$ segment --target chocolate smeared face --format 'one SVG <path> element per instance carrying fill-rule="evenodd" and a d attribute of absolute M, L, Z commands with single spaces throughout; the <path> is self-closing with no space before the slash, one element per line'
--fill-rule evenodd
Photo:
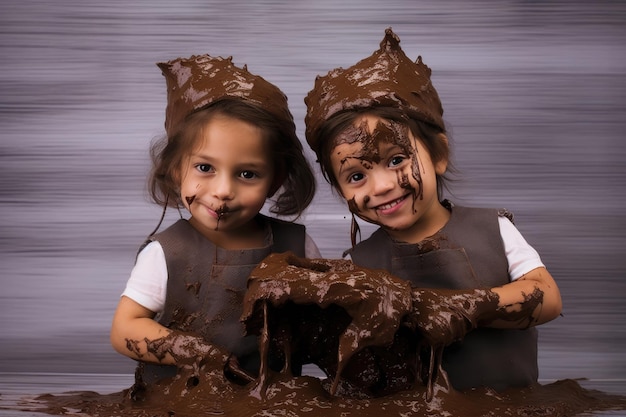
<path fill-rule="evenodd" d="M 436 175 L 445 172 L 446 160 L 434 164 L 421 142 L 413 134 L 405 124 L 366 114 L 356 119 L 355 123 L 335 137 L 330 159 L 333 171 L 341 193 L 348 203 L 351 212 L 368 222 L 377 224 L 400 237 L 410 231 L 415 224 L 429 214 L 434 204 L 438 203 Z"/>
<path fill-rule="evenodd" d="M 241 120 L 224 115 L 218 114 L 211 118 L 201 132 L 197 145 L 189 157 L 184 160 L 181 172 L 180 199 L 186 203 L 186 207 L 192 215 L 190 220 L 193 226 L 210 239 L 217 239 L 219 233 L 220 242 L 227 239 L 231 241 L 237 236 L 244 236 L 259 227 L 254 219 L 264 205 L 274 181 L 274 166 L 272 157 L 260 128 Z"/>

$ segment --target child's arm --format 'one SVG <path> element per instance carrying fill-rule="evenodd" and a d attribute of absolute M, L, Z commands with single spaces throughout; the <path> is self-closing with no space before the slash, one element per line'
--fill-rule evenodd
<path fill-rule="evenodd" d="M 153 320 L 155 313 L 126 296 L 122 296 L 114 315 L 110 336 L 111 342 L 116 351 L 133 359 L 149 362 L 172 365 L 180 365 L 196 363 L 210 356 L 219 359 L 225 360 L 226 356 L 217 348 L 200 337 L 171 330 Z"/>
<path fill-rule="evenodd" d="M 560 293 L 552 277 L 543 266 L 532 270 L 517 280 L 503 286 L 489 289 L 462 290 L 440 289 L 412 288 L 413 312 L 408 319 L 409 323 L 419 330 L 433 346 L 445 346 L 461 339 L 470 331 L 478 327 L 511 328 L 523 329 L 550 321 L 559 315 L 562 307 Z"/>
<path fill-rule="evenodd" d="M 551 275 L 546 268 L 541 267 L 532 270 L 513 282 L 500 287 L 493 288 L 492 291 L 499 296 L 498 312 L 490 323 L 484 323 L 485 326 L 503 328 L 523 328 L 543 324 L 556 318 L 561 314 L 562 302 L 559 288 Z M 527 315 L 527 321 L 523 318 Z"/>
<path fill-rule="evenodd" d="M 170 356 L 161 361 L 148 351 L 147 340 L 154 340 L 168 335 L 172 331 L 153 320 L 155 313 L 136 302 L 130 298 L 122 295 L 114 315 L 110 334 L 110 338 L 112 345 L 117 352 L 133 359 L 151 362 L 160 362 L 164 364 L 174 364 L 173 360 Z"/>

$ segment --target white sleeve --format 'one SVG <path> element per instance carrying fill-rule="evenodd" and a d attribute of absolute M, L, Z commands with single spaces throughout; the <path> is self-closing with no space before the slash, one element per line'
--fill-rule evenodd
<path fill-rule="evenodd" d="M 146 246 L 138 255 L 135 265 L 132 270 L 125 289 L 122 295 L 130 298 L 139 304 L 156 313 L 160 313 L 163 309 L 165 302 L 168 275 L 164 252 L 159 242 L 153 241 Z"/>
<path fill-rule="evenodd" d="M 315 259 L 320 258 L 322 257 L 318 247 L 317 246 L 313 239 L 306 232 L 305 239 L 305 257 L 309 259 Z"/>
<path fill-rule="evenodd" d="M 537 251 L 527 243 L 523 236 L 510 220 L 505 217 L 499 217 L 500 232 L 504 243 L 504 247 L 509 266 L 509 275 L 512 281 L 517 279 L 534 269 L 544 266 Z"/>

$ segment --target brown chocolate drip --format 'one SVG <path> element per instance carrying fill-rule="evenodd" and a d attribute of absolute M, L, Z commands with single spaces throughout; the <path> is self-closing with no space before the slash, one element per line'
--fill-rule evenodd
<path fill-rule="evenodd" d="M 347 201 L 348 207 L 350 211 L 351 212 L 357 214 L 361 211 L 360 210 L 356 201 L 354 197 L 348 200 Z M 364 203 L 366 203 L 369 201 L 369 197 L 365 195 L 364 199 Z"/>
<path fill-rule="evenodd" d="M 553 416 L 572 417 L 597 410 L 626 410 L 626 396 L 605 394 L 596 390 L 587 390 L 571 379 L 497 393 L 488 388 L 475 388 L 462 393 L 453 389 L 441 365 L 443 346 L 473 325 L 484 320 L 497 305 L 497 296 L 490 291 L 414 290 L 383 272 L 360 269 L 343 260 L 306 260 L 287 254 L 272 256 L 261 262 L 252 275 L 244 303 L 244 323 L 249 334 L 263 334 L 260 346 L 262 358 L 284 351 L 285 368 L 277 374 L 265 366 L 255 382 L 243 387 L 230 382 L 224 375 L 225 354 L 196 337 L 176 332 L 148 344 L 150 352 L 162 359 L 167 352 L 180 362 L 175 376 L 155 383 L 143 381 L 139 368 L 134 387 L 113 394 L 101 395 L 90 391 L 43 395 L 16 405 L 16 410 L 45 412 L 54 415 L 67 415 L 69 410 L 78 410 L 81 415 L 144 417 L 198 416 L 205 417 L 218 415 L 253 417 L 270 415 L 348 417 L 378 417 L 382 415 L 409 415 L 417 417 L 431 417 L 437 415 L 477 417 L 512 416 Z M 369 352 L 383 353 L 391 350 L 392 365 L 411 360 L 393 353 L 399 334 L 424 331 L 423 346 L 429 355 L 423 364 L 419 364 L 415 384 L 407 386 L 389 373 L 391 384 L 402 384 L 402 390 L 387 392 L 376 398 L 366 394 L 356 395 L 363 386 L 349 384 L 379 380 L 374 370 L 386 364 L 372 361 Z M 308 376 L 292 376 L 289 367 L 292 355 L 302 363 L 315 363 L 330 376 L 331 382 Z M 543 295 L 534 290 L 521 305 L 528 315 L 538 308 Z M 455 315 L 452 319 L 434 320 L 434 329 L 427 328 L 428 314 Z M 522 313 L 515 311 L 511 317 L 521 317 Z M 337 385 L 334 398 L 328 394 Z M 128 341 L 132 349 L 138 342 Z M 445 330 L 449 325 L 457 330 Z"/>
<path fill-rule="evenodd" d="M 221 205 L 216 211 L 217 217 L 218 215 L 218 220 L 220 220 L 231 210 L 225 205 Z"/>
<path fill-rule="evenodd" d="M 410 182 L 407 174 L 403 172 L 399 182 L 400 187 L 411 191 L 413 195 L 413 211 L 416 211 L 415 207 L 418 199 L 423 199 L 423 182 L 421 177 L 421 173 L 418 150 L 416 139 L 412 139 L 414 143 L 411 143 L 411 139 L 408 134 L 408 127 L 398 122 L 392 122 L 391 125 L 395 133 L 395 143 L 402 148 L 403 152 L 410 158 L 411 164 L 411 175 L 418 186 L 413 187 Z"/>
<path fill-rule="evenodd" d="M 260 306 L 268 302 L 275 306 L 281 306 L 288 302 L 298 304 L 313 304 L 324 309 L 334 304 L 345 310 L 351 318 L 351 322 L 345 328 L 337 329 L 338 349 L 335 354 L 331 352 L 324 352 L 325 357 L 315 359 L 324 366 L 330 362 L 329 369 L 335 369 L 331 393 L 335 393 L 343 369 L 353 355 L 364 347 L 370 345 L 385 346 L 393 341 L 395 332 L 399 327 L 403 317 L 411 311 L 410 285 L 405 281 L 393 277 L 381 270 L 367 272 L 348 261 L 319 259 L 313 260 L 300 259 L 290 253 L 270 255 L 250 274 L 242 318 L 249 334 L 257 334 L 261 332 L 261 327 L 255 317 L 261 314 Z M 301 321 L 297 318 L 290 326 L 298 326 Z M 312 358 L 313 354 L 300 352 L 301 355 Z"/>
<path fill-rule="evenodd" d="M 259 340 L 260 359 L 261 359 L 259 371 L 259 376 L 254 387 L 250 391 L 251 396 L 260 400 L 261 399 L 265 398 L 267 387 L 269 381 L 268 377 L 269 369 L 268 363 L 269 359 L 269 353 L 270 345 L 268 319 L 268 301 L 263 301 L 262 306 L 263 328 L 262 328 Z"/>
<path fill-rule="evenodd" d="M 191 205 L 194 201 L 196 199 L 196 195 L 192 195 L 194 196 L 189 196 L 185 197 L 186 201 L 189 206 L 191 206 Z"/>
<path fill-rule="evenodd" d="M 417 189 L 413 189 L 413 211 L 416 212 L 415 206 L 418 199 L 423 199 L 423 182 L 421 177 L 421 173 L 418 150 L 416 145 L 414 150 L 411 154 L 411 170 L 413 178 L 417 184 Z"/>
<path fill-rule="evenodd" d="M 334 138 L 334 145 L 359 143 L 362 145 L 361 152 L 349 157 L 370 163 L 380 163 L 381 159 L 380 154 L 380 145 L 383 143 L 394 143 L 400 146 L 407 155 L 412 151 L 408 139 L 405 126 L 395 121 L 379 121 L 374 129 L 370 133 L 367 121 L 363 121 L 359 126 L 349 126 Z M 343 164 L 349 158 L 346 158 L 340 162 Z M 366 169 L 370 169 L 372 165 L 368 165 Z"/>
<path fill-rule="evenodd" d="M 217 215 L 217 221 L 216 226 L 214 230 L 219 230 L 219 224 L 221 219 L 228 213 L 230 209 L 224 204 L 215 210 L 215 211 Z"/>
<path fill-rule="evenodd" d="M 454 391 L 448 377 L 447 373 L 442 367 L 444 347 L 439 347 L 429 346 L 428 350 L 430 354 L 429 359 L 429 366 L 427 375 L 423 376 L 427 382 L 425 396 L 426 401 L 430 403 L 435 397 L 441 393 L 449 393 Z"/>

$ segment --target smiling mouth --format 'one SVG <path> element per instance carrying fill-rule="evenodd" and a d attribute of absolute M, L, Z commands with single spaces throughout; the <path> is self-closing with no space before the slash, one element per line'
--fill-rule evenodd
<path fill-rule="evenodd" d="M 386 210 L 390 209 L 398 204 L 403 201 L 406 197 L 407 196 L 403 196 L 399 198 L 388 203 L 378 206 L 375 207 L 375 210 Z"/>

